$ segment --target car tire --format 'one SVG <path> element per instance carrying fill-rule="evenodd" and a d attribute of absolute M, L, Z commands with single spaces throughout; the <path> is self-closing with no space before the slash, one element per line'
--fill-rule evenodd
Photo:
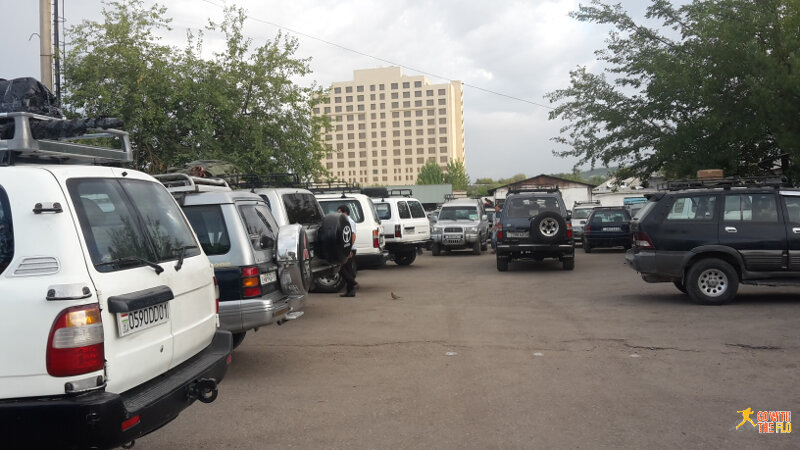
<path fill-rule="evenodd" d="M 394 254 L 394 260 L 397 265 L 410 265 L 415 261 L 417 254 L 415 250 L 406 251 L 399 253 Z"/>
<path fill-rule="evenodd" d="M 242 331 L 244 332 L 233 333 L 232 335 L 233 339 L 233 349 L 237 348 L 243 341 L 246 335 L 246 331 Z"/>
<path fill-rule="evenodd" d="M 479 240 L 475 242 L 472 247 L 472 251 L 473 255 L 480 255 L 481 253 L 481 244 Z"/>
<path fill-rule="evenodd" d="M 680 291 L 685 294 L 687 293 L 687 289 L 685 284 L 684 284 L 682 280 L 673 280 L 673 283 L 676 288 Z"/>
<path fill-rule="evenodd" d="M 572 258 L 567 258 L 563 259 L 562 264 L 562 266 L 563 270 L 574 270 L 575 265 L 575 261 L 574 257 Z"/>
<path fill-rule="evenodd" d="M 432 256 L 440 256 L 441 252 L 441 245 L 437 243 L 433 243 L 431 248 L 432 254 Z"/>
<path fill-rule="evenodd" d="M 497 271 L 504 272 L 508 270 L 509 262 L 509 258 L 506 256 L 499 256 L 499 254 L 496 258 Z"/>
<path fill-rule="evenodd" d="M 559 213 L 552 211 L 545 211 L 531 219 L 530 228 L 530 235 L 532 240 L 544 243 L 554 243 L 565 239 L 566 227 L 566 221 Z"/>
<path fill-rule="evenodd" d="M 734 299 L 737 293 L 739 283 L 737 271 L 728 262 L 715 258 L 707 258 L 694 263 L 687 272 L 686 283 L 687 294 L 695 303 L 706 305 L 721 305 L 729 303 Z"/>
<path fill-rule="evenodd" d="M 488 239 L 482 239 L 481 242 L 481 251 L 487 251 L 488 249 Z"/>
<path fill-rule="evenodd" d="M 354 230 L 350 230 L 350 223 L 345 215 L 337 213 L 332 213 L 324 216 L 320 227 L 317 234 L 318 252 L 321 257 L 331 264 L 338 265 L 343 264 L 348 257 L 353 245 L 352 238 Z"/>
<path fill-rule="evenodd" d="M 321 276 L 315 277 L 313 291 L 319 293 L 335 293 L 341 291 L 345 285 L 345 281 L 338 273 L 328 276 Z"/>
<path fill-rule="evenodd" d="M 585 253 L 591 253 L 592 251 L 592 246 L 587 242 L 589 241 L 583 241 L 583 245 L 582 246 Z"/>

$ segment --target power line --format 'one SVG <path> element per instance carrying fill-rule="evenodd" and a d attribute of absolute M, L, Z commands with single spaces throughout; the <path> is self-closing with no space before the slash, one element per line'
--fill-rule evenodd
<path fill-rule="evenodd" d="M 293 34 L 298 35 L 330 45 L 352 53 L 353 53 L 379 61 L 395 66 L 400 66 L 410 70 L 416 72 L 435 78 L 446 80 L 454 80 L 450 77 L 445 77 L 412 67 L 379 57 L 357 50 L 293 29 L 289 28 L 273 22 L 247 15 L 250 20 L 283 29 Z M 491 94 L 500 96 L 548 109 L 555 109 L 553 107 L 511 95 L 484 88 L 461 81 L 462 85 Z M 224 9 L 225 5 L 214 2 L 210 0 L 201 0 L 204 2 Z"/>

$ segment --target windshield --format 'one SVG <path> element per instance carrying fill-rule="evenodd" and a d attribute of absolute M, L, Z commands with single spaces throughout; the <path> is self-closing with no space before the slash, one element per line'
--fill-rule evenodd
<path fill-rule="evenodd" d="M 464 206 L 462 207 L 450 207 L 442 208 L 438 220 L 478 220 L 478 212 L 476 207 Z"/>

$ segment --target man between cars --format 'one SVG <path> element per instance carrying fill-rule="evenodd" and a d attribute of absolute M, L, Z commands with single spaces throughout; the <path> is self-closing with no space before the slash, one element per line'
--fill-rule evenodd
<path fill-rule="evenodd" d="M 355 279 L 355 270 L 353 264 L 354 257 L 356 250 L 354 246 L 353 246 L 346 262 L 341 266 L 339 274 L 345 280 L 346 286 L 346 293 L 339 295 L 342 297 L 355 297 L 355 291 L 359 286 Z M 352 232 L 351 238 L 353 243 L 355 243 L 356 235 L 356 225 L 354 221 L 350 216 L 350 211 L 348 206 L 343 204 L 338 207 L 337 212 L 344 214 L 347 218 Z"/>

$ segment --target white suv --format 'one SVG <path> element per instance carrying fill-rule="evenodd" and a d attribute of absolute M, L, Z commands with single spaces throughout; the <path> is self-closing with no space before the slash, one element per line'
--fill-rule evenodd
<path fill-rule="evenodd" d="M 0 124 L 13 123 L 14 129 L 0 139 L 0 294 L 6 319 L 0 330 L 0 421 L 5 448 L 57 448 L 114 447 L 130 442 L 165 425 L 195 400 L 212 402 L 230 361 L 232 340 L 230 332 L 218 330 L 216 291 L 213 270 L 182 212 L 168 191 L 152 177 L 135 170 L 79 164 L 98 161 L 119 163 L 132 161 L 127 133 L 114 130 L 99 130 L 103 136 L 121 141 L 120 150 L 89 146 L 78 141 L 34 140 L 30 121 L 37 126 L 61 120 L 27 113 L 0 113 Z"/>
<path fill-rule="evenodd" d="M 422 248 L 429 248 L 431 243 L 430 224 L 422 205 L 417 199 L 410 197 L 411 191 L 406 189 L 389 191 L 392 195 L 397 194 L 401 196 L 394 196 L 372 199 L 384 230 L 384 234 L 389 257 L 399 265 L 410 265 L 416 258 L 417 254 L 422 252 Z"/>

